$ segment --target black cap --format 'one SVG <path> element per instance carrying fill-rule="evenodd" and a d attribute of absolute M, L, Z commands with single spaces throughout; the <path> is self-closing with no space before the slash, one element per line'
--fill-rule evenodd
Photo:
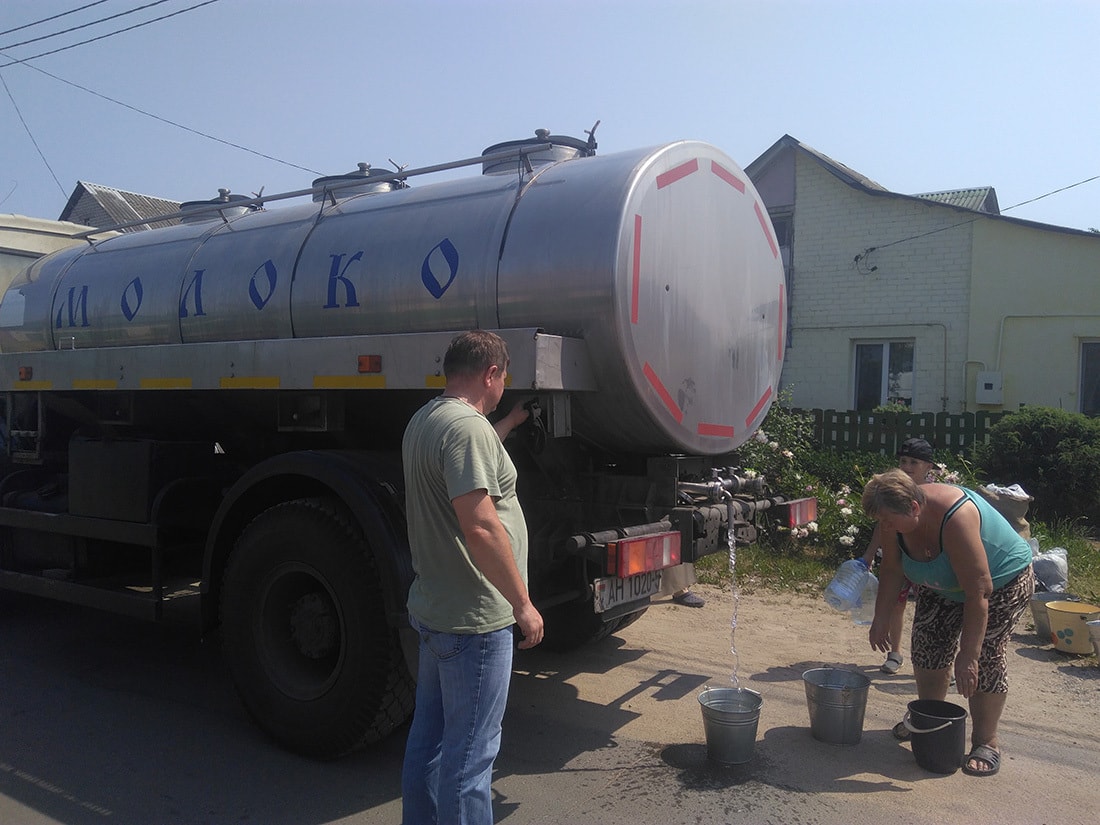
<path fill-rule="evenodd" d="M 920 438 L 909 438 L 903 442 L 897 452 L 898 457 L 908 456 L 922 461 L 933 462 L 933 449 L 929 442 Z"/>

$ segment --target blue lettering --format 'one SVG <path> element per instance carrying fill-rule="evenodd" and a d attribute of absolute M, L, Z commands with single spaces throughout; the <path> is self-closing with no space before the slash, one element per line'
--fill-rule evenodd
<path fill-rule="evenodd" d="M 193 294 L 193 301 L 194 309 L 193 313 L 196 317 L 205 315 L 202 305 L 202 280 L 205 270 L 195 270 L 193 278 L 187 285 L 181 298 L 179 309 L 179 318 L 185 318 L 189 316 L 187 304 L 189 296 Z"/>
<path fill-rule="evenodd" d="M 459 256 L 458 251 L 449 239 L 445 238 L 430 251 L 423 261 L 421 275 L 422 281 L 429 292 L 436 300 L 440 299 L 454 281 L 458 270 Z M 442 284 L 434 272 L 431 265 L 433 257 L 438 250 L 449 270 L 449 278 Z"/>
<path fill-rule="evenodd" d="M 143 287 L 139 277 L 135 277 L 125 289 L 121 298 L 120 305 L 123 314 L 128 321 L 132 321 L 140 309 L 143 297 Z M 134 304 L 132 308 L 130 298 L 132 294 Z"/>
<path fill-rule="evenodd" d="M 80 288 L 79 297 L 76 293 L 76 287 L 70 287 L 68 294 L 68 301 L 67 305 L 68 311 L 67 318 L 69 327 L 74 327 L 78 325 L 76 319 L 76 311 L 79 307 L 80 317 L 79 327 L 88 327 L 87 308 L 88 286 L 86 285 Z M 56 318 L 56 328 L 63 328 L 63 313 L 64 307 L 59 307 Z"/>
<path fill-rule="evenodd" d="M 273 262 L 269 259 L 252 274 L 249 285 L 249 296 L 256 308 L 262 310 L 273 295 L 277 282 L 277 271 Z M 262 295 L 257 285 L 257 276 L 262 269 L 266 277 L 265 291 Z M 330 283 L 330 299 L 335 293 Z"/>
<path fill-rule="evenodd" d="M 354 286 L 345 276 L 347 269 L 352 263 L 361 259 L 364 252 L 360 251 L 351 257 L 341 271 L 340 264 L 344 255 L 331 255 L 332 263 L 329 276 L 328 291 L 328 298 L 324 308 L 334 308 L 340 306 L 337 302 L 336 293 L 338 281 L 344 285 L 347 299 L 346 306 L 351 307 L 359 307 Z"/>

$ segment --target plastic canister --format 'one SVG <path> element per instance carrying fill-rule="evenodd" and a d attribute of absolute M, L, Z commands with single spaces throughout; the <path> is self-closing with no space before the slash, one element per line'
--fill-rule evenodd
<path fill-rule="evenodd" d="M 841 564 L 833 578 L 825 590 L 824 596 L 827 603 L 836 610 L 844 612 L 852 610 L 858 605 L 868 576 L 871 575 L 868 567 L 861 557 L 847 560 Z"/>
<path fill-rule="evenodd" d="M 869 625 L 873 622 L 878 591 L 878 581 L 876 575 L 868 572 L 860 597 L 860 602 L 851 611 L 852 621 L 858 625 Z"/>

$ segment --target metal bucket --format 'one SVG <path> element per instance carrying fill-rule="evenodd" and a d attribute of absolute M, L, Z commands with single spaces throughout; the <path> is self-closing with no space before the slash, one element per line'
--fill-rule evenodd
<path fill-rule="evenodd" d="M 804 672 L 803 676 L 809 712 L 812 736 L 818 740 L 834 744 L 857 744 L 861 739 L 868 691 L 871 680 L 862 673 L 835 668 L 816 668 Z"/>
<path fill-rule="evenodd" d="M 751 759 L 756 738 L 762 698 L 758 692 L 739 688 L 708 688 L 698 696 L 702 712 L 708 759 L 716 763 L 728 765 L 745 763 Z"/>
<path fill-rule="evenodd" d="M 1096 655 L 1100 660 L 1100 620 L 1091 620 L 1086 622 L 1086 626 L 1088 627 L 1092 644 Z"/>
<path fill-rule="evenodd" d="M 919 766 L 931 772 L 943 774 L 953 774 L 962 764 L 965 748 L 965 739 L 967 710 L 950 702 L 935 700 L 917 700 L 909 703 L 903 722 L 910 733 L 913 754 Z"/>
<path fill-rule="evenodd" d="M 1042 638 L 1045 642 L 1050 640 L 1051 632 L 1047 608 L 1047 604 L 1052 601 L 1080 601 L 1080 597 L 1071 594 L 1052 592 L 1035 593 L 1030 601 L 1030 605 L 1036 634 Z"/>

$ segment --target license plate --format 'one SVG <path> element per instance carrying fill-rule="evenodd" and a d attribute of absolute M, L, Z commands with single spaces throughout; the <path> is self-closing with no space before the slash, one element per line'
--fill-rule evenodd
<path fill-rule="evenodd" d="M 617 606 L 651 596 L 659 591 L 661 584 L 661 571 L 652 571 L 634 575 L 626 578 L 608 577 L 594 580 L 594 612 L 601 613 Z"/>

